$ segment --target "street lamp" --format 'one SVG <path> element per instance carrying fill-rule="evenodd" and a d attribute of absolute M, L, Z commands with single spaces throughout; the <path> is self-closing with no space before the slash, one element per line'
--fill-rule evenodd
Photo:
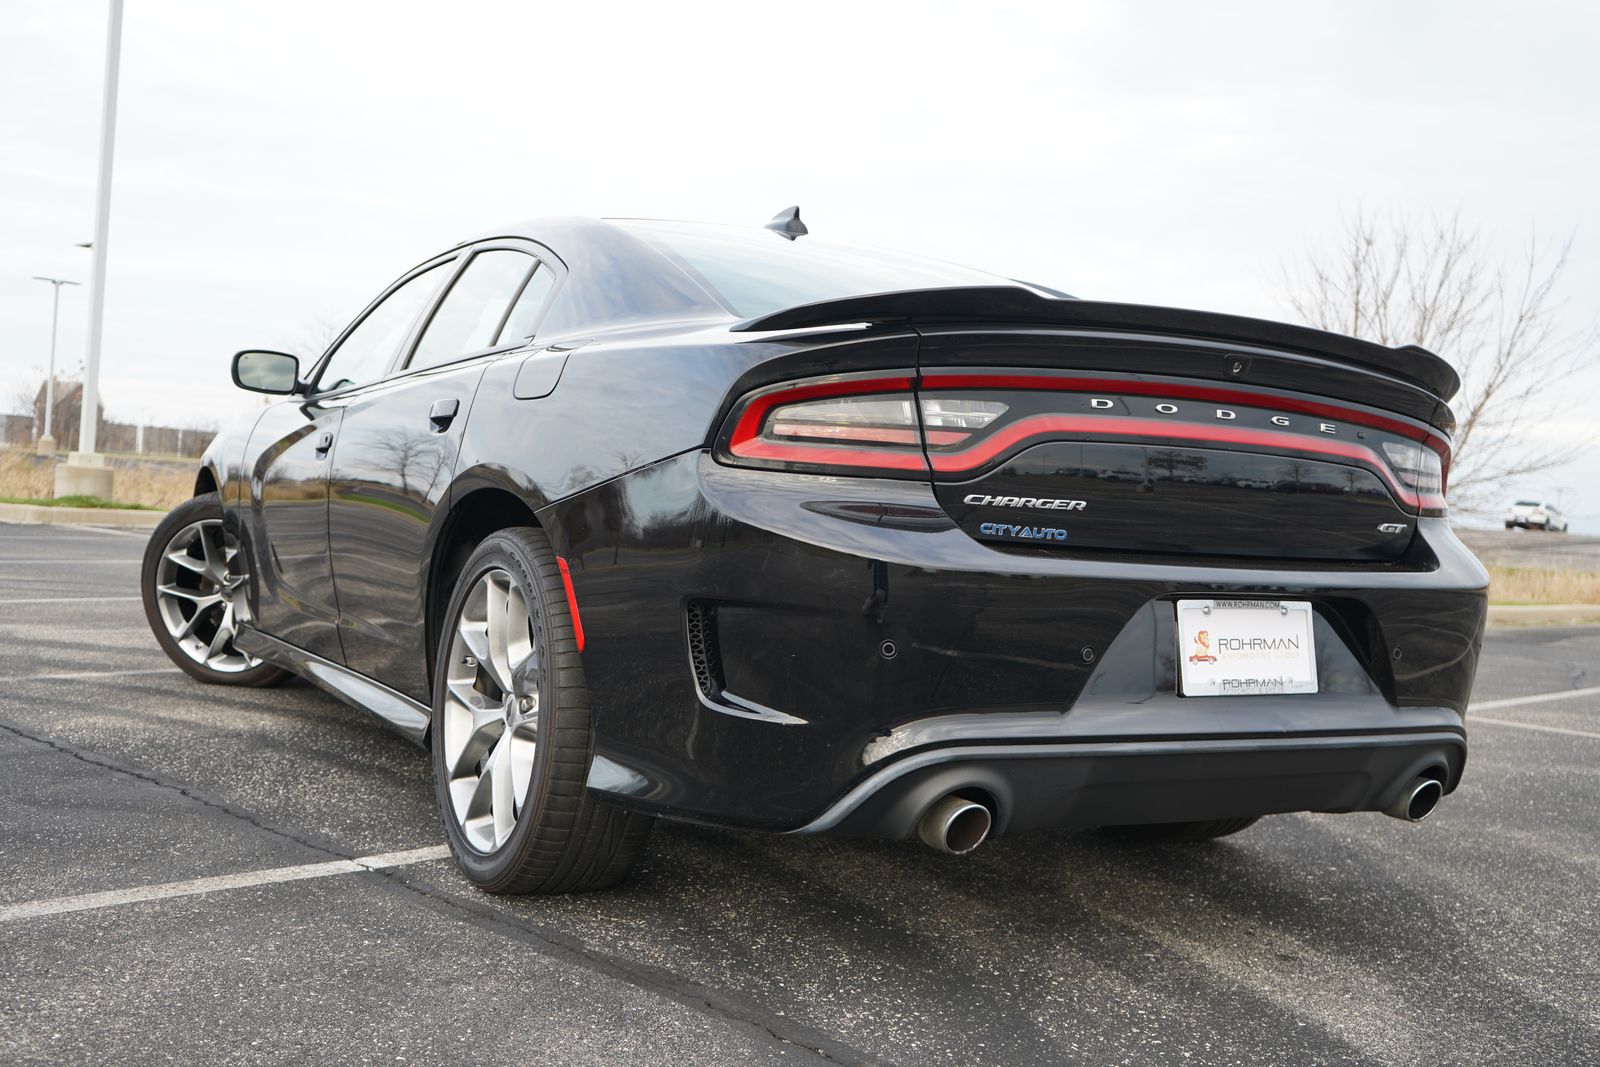
<path fill-rule="evenodd" d="M 55 440 L 53 436 L 53 410 L 54 396 L 53 391 L 59 309 L 59 298 L 62 285 L 80 285 L 74 281 L 43 276 L 34 276 L 34 280 L 45 281 L 53 285 L 53 302 L 49 365 L 46 387 L 43 434 L 37 441 L 36 449 L 39 455 L 52 455 L 55 448 Z"/>
<path fill-rule="evenodd" d="M 55 496 L 84 495 L 112 499 L 113 471 L 96 452 L 98 409 L 98 378 L 101 347 L 118 80 L 123 0 L 110 0 L 94 229 L 92 244 L 93 261 L 89 291 L 89 320 L 78 451 L 71 453 L 66 463 L 55 468 Z"/>

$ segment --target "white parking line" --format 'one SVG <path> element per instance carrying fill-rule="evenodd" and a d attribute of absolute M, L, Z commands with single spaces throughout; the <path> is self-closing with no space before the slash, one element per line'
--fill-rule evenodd
<path fill-rule="evenodd" d="M 80 895 L 35 900 L 0 907 L 0 923 L 186 896 L 201 895 L 242 888 L 397 867 L 441 859 L 450 855 L 447 846 L 440 845 L 342 860 L 275 868 Z"/>
<path fill-rule="evenodd" d="M 104 597 L 54 597 L 11 599 L 0 599 L 0 607 L 12 605 L 70 603 L 113 602 L 136 601 L 143 599 L 138 596 L 106 596 Z"/>
<path fill-rule="evenodd" d="M 1469 725 L 1486 724 L 1509 727 L 1572 736 L 1600 739 L 1600 733 L 1576 730 L 1539 724 L 1528 723 L 1474 715 L 1469 718 Z"/>
<path fill-rule="evenodd" d="M 1469 713 L 1507 708 L 1528 704 L 1549 702 L 1585 696 L 1600 695 L 1600 687 L 1588 687 L 1543 693 L 1539 694 L 1474 703 L 1469 706 Z"/>
<path fill-rule="evenodd" d="M 147 542 L 150 540 L 150 530 L 135 531 L 78 524 L 60 524 L 66 528 L 110 536 L 131 537 Z"/>
<path fill-rule="evenodd" d="M 69 567 L 88 565 L 114 564 L 121 565 L 138 565 L 143 561 L 136 558 L 106 559 L 76 559 L 65 561 L 42 558 L 22 558 L 18 559 L 0 559 L 0 565 L 15 565 L 40 566 L 53 563 L 64 563 Z"/>
<path fill-rule="evenodd" d="M 32 681 L 55 680 L 74 680 L 121 677 L 172 673 L 178 670 L 174 665 L 157 668 L 103 671 L 84 671 L 54 672 L 20 676 L 0 677 L 0 685 Z"/>

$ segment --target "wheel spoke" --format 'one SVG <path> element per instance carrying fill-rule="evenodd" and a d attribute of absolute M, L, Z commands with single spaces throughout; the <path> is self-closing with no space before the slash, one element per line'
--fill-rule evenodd
<path fill-rule="evenodd" d="M 491 704 L 467 682 L 452 679 L 447 683 L 446 720 L 443 743 L 447 772 L 452 779 L 472 772 L 483 755 L 497 740 L 504 724 L 500 706 Z"/>
<path fill-rule="evenodd" d="M 192 635 L 197 625 L 210 610 L 209 608 L 202 608 L 197 610 L 176 630 L 172 634 L 175 640 L 181 642 Z"/>
<path fill-rule="evenodd" d="M 487 670 L 491 668 L 490 644 L 486 624 L 480 621 L 473 621 L 463 617 L 458 624 L 457 631 L 464 649 L 456 655 L 457 665 L 465 655 L 470 654 L 476 662 Z"/>
<path fill-rule="evenodd" d="M 509 760 L 511 765 L 513 790 L 518 814 L 526 803 L 533 773 L 537 746 L 534 729 L 531 724 L 526 723 L 511 731 L 509 745 Z"/>
<path fill-rule="evenodd" d="M 190 590 L 171 584 L 157 585 L 156 590 L 160 595 L 179 598 L 192 602 L 199 608 L 204 608 L 221 601 L 222 597 L 220 593 L 213 592 L 209 593 L 194 590 Z"/>
<path fill-rule="evenodd" d="M 205 660 L 208 664 L 230 646 L 234 631 L 233 612 L 232 605 L 224 607 L 222 616 L 207 650 Z"/>
<path fill-rule="evenodd" d="M 164 558 L 170 562 L 198 574 L 206 575 L 207 567 L 205 560 L 198 560 L 187 554 L 187 547 L 176 549 L 170 549 Z"/>
<path fill-rule="evenodd" d="M 516 816 L 516 805 L 514 775 L 511 763 L 511 733 L 503 733 L 490 755 L 488 763 L 492 768 L 492 798 L 495 844 L 497 848 L 507 840 L 515 826 Z"/>
<path fill-rule="evenodd" d="M 503 692 L 513 692 L 511 668 L 508 646 L 510 638 L 509 600 L 510 592 L 509 584 L 502 588 L 490 575 L 487 592 L 486 610 L 489 656 L 487 666 L 495 682 Z"/>
<path fill-rule="evenodd" d="M 220 569 L 221 561 L 221 554 L 213 544 L 211 535 L 214 530 L 219 539 L 221 534 L 220 524 L 202 524 L 198 533 L 198 538 L 204 554 L 204 564 L 206 572 L 214 574 Z"/>

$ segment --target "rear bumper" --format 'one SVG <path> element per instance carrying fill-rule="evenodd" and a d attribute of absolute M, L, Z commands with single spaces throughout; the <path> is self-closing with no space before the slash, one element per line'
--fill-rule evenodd
<path fill-rule="evenodd" d="M 1420 776 L 1437 777 L 1449 792 L 1459 783 L 1466 756 L 1465 738 L 1458 730 L 1415 733 L 1311 737 L 963 746 L 929 750 L 900 758 L 872 773 L 797 832 L 903 838 L 911 836 L 920 817 L 937 799 L 954 792 L 986 804 L 994 815 L 996 834 L 1052 827 L 1095 826 L 1220 819 L 1299 811 L 1336 812 L 1379 811 L 1389 806 L 1405 786 Z"/>
<path fill-rule="evenodd" d="M 668 816 L 750 828 L 899 834 L 897 796 L 966 763 L 981 767 L 1007 795 L 1001 828 L 1113 821 L 1180 821 L 1220 805 L 1234 815 L 1295 810 L 1367 810 L 1417 758 L 1437 760 L 1453 789 L 1465 757 L 1462 723 L 1484 626 L 1486 573 L 1441 520 L 1422 519 L 1412 548 L 1396 562 L 1346 567 L 1087 553 L 1020 553 L 979 543 L 944 519 L 930 487 L 918 482 L 814 477 L 726 468 L 690 452 L 549 507 L 539 516 L 570 566 L 588 642 L 583 659 L 598 736 L 591 786 L 613 802 Z M 1171 602 L 1181 597 L 1242 596 L 1308 599 L 1316 608 L 1321 692 L 1304 696 L 1184 699 L 1172 692 Z M 833 819 L 849 796 L 883 796 Z M 1120 778 L 1152 785 L 1139 800 Z"/>

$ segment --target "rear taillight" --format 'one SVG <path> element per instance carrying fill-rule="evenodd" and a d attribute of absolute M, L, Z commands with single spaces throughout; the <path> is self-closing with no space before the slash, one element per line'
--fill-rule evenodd
<path fill-rule="evenodd" d="M 911 474 L 924 476 L 928 470 L 911 378 L 871 376 L 816 380 L 776 387 L 748 396 L 737 409 L 720 449 L 728 459 L 742 464 L 800 471 L 821 472 L 843 469 L 853 473 Z"/>
<path fill-rule="evenodd" d="M 1446 457 L 1434 448 L 1417 442 L 1392 440 L 1383 442 L 1383 451 L 1391 469 L 1400 482 L 1416 493 L 1423 514 L 1442 514 L 1445 509 L 1445 487 Z"/>

